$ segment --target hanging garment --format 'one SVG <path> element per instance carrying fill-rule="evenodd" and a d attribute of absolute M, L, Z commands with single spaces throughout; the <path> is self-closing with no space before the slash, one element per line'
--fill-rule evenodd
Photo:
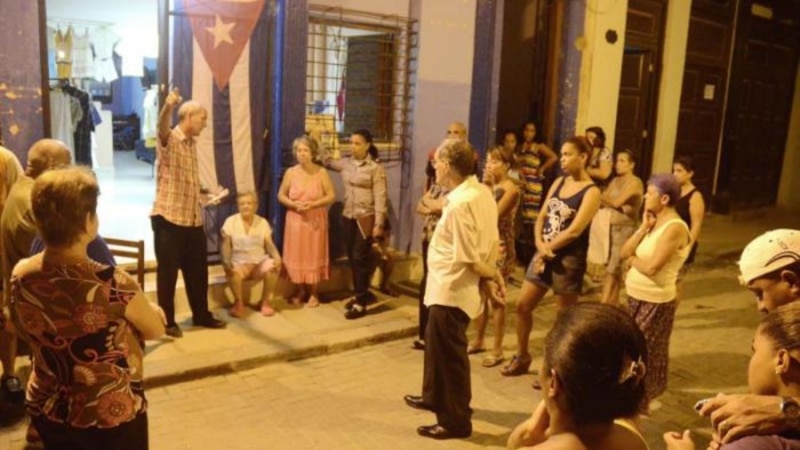
<path fill-rule="evenodd" d="M 48 71 L 49 77 L 54 78 L 58 76 L 58 71 L 56 61 L 56 29 L 48 26 L 47 29 L 47 36 L 48 58 Z"/>
<path fill-rule="evenodd" d="M 144 74 L 144 55 L 141 49 L 140 43 L 135 41 L 129 37 L 125 37 L 115 46 L 114 50 L 122 59 L 121 76 L 125 76 L 142 77 Z"/>
<path fill-rule="evenodd" d="M 110 83 L 118 78 L 118 74 L 114 65 L 113 56 L 114 48 L 119 39 L 117 35 L 108 28 L 100 28 L 94 32 L 91 41 L 95 51 L 95 63 L 94 78 L 99 81 Z"/>
<path fill-rule="evenodd" d="M 90 107 L 90 98 L 89 94 L 72 86 L 68 85 L 63 88 L 65 93 L 79 100 L 82 113 L 82 117 L 77 123 L 74 133 L 74 163 L 81 164 L 92 167 L 91 140 L 91 133 L 94 129 Z"/>
<path fill-rule="evenodd" d="M 90 78 L 94 76 L 94 59 L 92 51 L 88 29 L 85 29 L 82 36 L 75 32 L 72 38 L 72 78 Z"/>
<path fill-rule="evenodd" d="M 71 25 L 64 34 L 60 29 L 56 33 L 55 39 L 56 51 L 56 59 L 58 78 L 71 78 L 72 74 L 72 63 L 73 31 Z"/>
<path fill-rule="evenodd" d="M 72 159 L 74 160 L 73 147 L 74 149 L 74 133 L 71 102 L 71 96 L 67 95 L 62 89 L 55 89 L 50 92 L 50 101 L 51 121 L 52 137 L 65 143 L 71 154 Z"/>

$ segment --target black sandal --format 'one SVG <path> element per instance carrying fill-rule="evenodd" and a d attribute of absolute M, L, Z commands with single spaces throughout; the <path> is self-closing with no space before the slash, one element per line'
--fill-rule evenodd
<path fill-rule="evenodd" d="M 424 350 L 425 348 L 425 341 L 421 339 L 417 339 L 413 341 L 412 345 L 412 349 L 419 350 Z"/>

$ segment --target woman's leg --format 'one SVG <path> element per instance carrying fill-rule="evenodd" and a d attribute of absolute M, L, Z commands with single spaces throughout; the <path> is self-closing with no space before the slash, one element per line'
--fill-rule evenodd
<path fill-rule="evenodd" d="M 476 334 L 473 340 L 469 343 L 467 351 L 469 353 L 476 353 L 484 349 L 484 342 L 485 334 L 488 322 L 489 312 L 489 305 L 487 305 L 479 316 L 474 319 L 475 328 Z"/>
<path fill-rule="evenodd" d="M 243 298 L 243 283 L 244 277 L 241 272 L 236 266 L 227 273 L 228 282 L 234 297 L 234 304 L 230 311 L 231 316 L 235 317 L 239 317 L 244 313 Z"/>
<path fill-rule="evenodd" d="M 493 302 L 490 301 L 492 318 L 495 328 L 495 332 L 492 355 L 497 358 L 502 358 L 503 354 L 503 343 L 505 331 L 505 322 L 506 308 L 504 304 Z"/>
<path fill-rule="evenodd" d="M 619 299 L 619 295 L 621 284 L 621 277 L 617 274 L 607 274 L 605 279 L 601 301 L 602 303 L 614 306 L 620 306 Z"/>
<path fill-rule="evenodd" d="M 548 289 L 539 285 L 526 280 L 522 285 L 516 311 L 518 320 L 516 332 L 517 331 L 518 356 L 525 358 L 530 359 L 529 346 L 529 339 L 533 324 L 533 319 L 532 315 L 533 311 L 538 305 L 543 297 L 547 293 Z"/>
<path fill-rule="evenodd" d="M 318 307 L 320 304 L 318 296 L 318 283 L 309 283 L 310 291 L 310 296 L 308 302 L 305 306 L 311 308 Z"/>

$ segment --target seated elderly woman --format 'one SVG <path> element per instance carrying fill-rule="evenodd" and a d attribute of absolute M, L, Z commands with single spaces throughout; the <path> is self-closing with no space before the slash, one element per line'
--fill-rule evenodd
<path fill-rule="evenodd" d="M 630 316 L 620 309 L 609 305 L 593 303 L 580 303 L 561 312 L 545 340 L 544 358 L 539 377 L 543 390 L 543 399 L 529 419 L 518 426 L 509 437 L 508 448 L 515 449 L 529 446 L 538 449 L 647 450 L 647 444 L 633 422 L 626 418 L 633 417 L 643 409 L 645 402 L 644 376 L 646 372 L 647 351 L 644 336 Z"/>
<path fill-rule="evenodd" d="M 234 304 L 229 314 L 234 317 L 240 317 L 244 314 L 243 281 L 252 279 L 263 280 L 261 307 L 261 313 L 265 316 L 271 316 L 275 313 L 270 301 L 273 295 L 276 280 L 282 265 L 281 256 L 272 239 L 272 228 L 266 219 L 256 214 L 258 202 L 255 192 L 241 192 L 237 198 L 239 213 L 227 218 L 221 230 L 223 239 L 221 250 L 223 265 L 234 296 Z"/>
<path fill-rule="evenodd" d="M 48 171 L 36 179 L 31 196 L 36 225 L 46 245 L 44 252 L 20 261 L 13 270 L 11 282 L 11 312 L 19 335 L 30 345 L 32 353 L 32 372 L 27 388 L 27 408 L 46 449 L 79 448 L 148 449 L 147 403 L 143 385 L 143 339 L 156 339 L 165 333 L 163 314 L 158 307 L 148 303 L 135 280 L 124 271 L 91 260 L 87 255 L 87 244 L 95 238 L 98 228 L 96 210 L 99 188 L 92 173 L 83 167 Z"/>
<path fill-rule="evenodd" d="M 800 397 L 800 372 L 797 367 L 800 356 L 800 303 L 794 302 L 780 307 L 764 316 L 755 334 L 748 372 L 748 385 L 751 394 L 779 396 L 784 398 L 779 407 L 783 414 L 796 417 L 800 414 L 800 408 L 792 398 Z M 714 438 L 709 448 L 720 448 L 724 450 L 741 450 L 796 449 L 800 448 L 800 440 L 797 435 L 784 436 L 765 430 L 763 435 L 747 436 L 721 446 L 718 444 L 719 436 L 731 431 L 726 421 L 714 420 L 716 415 L 711 415 L 715 431 Z M 692 450 L 696 448 L 690 436 L 689 429 L 682 433 L 672 432 L 664 434 L 667 450 Z M 695 408 L 699 410 L 705 402 L 701 400 Z"/>

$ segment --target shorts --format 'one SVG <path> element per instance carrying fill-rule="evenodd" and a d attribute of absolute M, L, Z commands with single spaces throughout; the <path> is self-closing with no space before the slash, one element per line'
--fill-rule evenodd
<path fill-rule="evenodd" d="M 583 278 L 587 268 L 586 257 L 586 252 L 578 254 L 572 254 L 558 255 L 552 260 L 546 261 L 544 271 L 540 274 L 534 273 L 534 267 L 535 255 L 528 267 L 525 276 L 525 280 L 543 287 L 552 289 L 555 295 L 580 295 L 582 292 Z"/>
<path fill-rule="evenodd" d="M 232 271 L 241 275 L 244 280 L 256 280 L 261 279 L 268 273 L 274 269 L 275 264 L 273 259 L 269 258 L 266 258 L 259 263 L 233 263 Z"/>

